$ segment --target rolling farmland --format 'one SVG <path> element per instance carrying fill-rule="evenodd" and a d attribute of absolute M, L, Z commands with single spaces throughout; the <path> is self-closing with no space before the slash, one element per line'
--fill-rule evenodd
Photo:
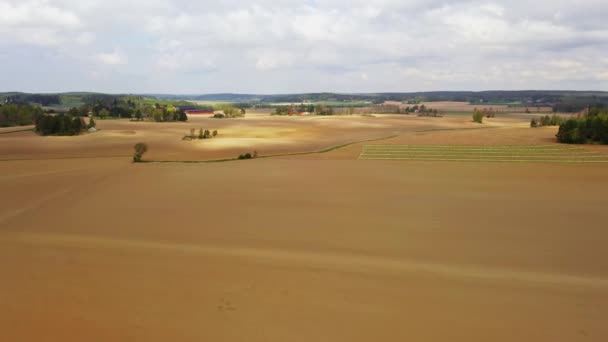
<path fill-rule="evenodd" d="M 0 304 L 0 341 L 248 341 L 457 341 L 581 341 L 607 341 L 608 266 L 605 194 L 608 190 L 607 147 L 555 144 L 556 127 L 529 128 L 529 118 L 511 115 L 488 119 L 482 126 L 458 115 L 430 118 L 407 115 L 274 116 L 248 112 L 245 118 L 218 120 L 205 115 L 193 116 L 186 123 L 118 120 L 98 120 L 98 132 L 72 136 L 38 136 L 34 132 L 0 129 L 0 202 Z M 184 132 L 201 128 L 219 130 L 214 139 L 183 141 Z M 131 163 L 134 143 L 148 143 L 147 163 Z M 244 161 L 201 163 L 217 159 L 228 159 L 253 150 L 266 157 Z"/>

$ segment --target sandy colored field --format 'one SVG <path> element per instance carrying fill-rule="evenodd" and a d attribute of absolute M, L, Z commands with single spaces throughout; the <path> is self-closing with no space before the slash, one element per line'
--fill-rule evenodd
<path fill-rule="evenodd" d="M 168 158 L 176 148 L 176 156 L 194 157 L 194 149 L 174 136 L 185 133 L 189 124 L 132 124 L 124 121 L 106 121 L 100 133 L 74 138 L 41 138 L 24 133 L 0 134 L 0 238 L 0 341 L 484 341 L 604 341 L 608 339 L 608 260 L 605 200 L 608 178 L 606 165 L 372 161 L 356 159 L 361 152 L 362 143 L 325 153 L 235 162 L 193 164 L 171 163 L 130 164 L 129 157 L 97 157 L 129 153 L 133 142 L 146 137 L 153 157 Z M 550 144 L 556 128 L 528 129 L 521 120 L 497 118 L 481 130 L 461 117 L 431 118 L 385 116 L 374 118 L 251 118 L 241 121 L 221 121 L 225 145 L 201 148 L 207 156 L 234 152 L 240 138 L 268 143 L 268 151 L 296 151 L 389 134 L 400 134 L 382 144 L 428 144 L 513 145 Z"/>
<path fill-rule="evenodd" d="M 35 128 L 34 127 L 34 125 L 30 125 L 28 126 L 24 126 L 4 127 L 0 127 L 0 134 L 12 133 L 15 132 L 22 131 Z"/>
<path fill-rule="evenodd" d="M 133 122 L 126 120 L 97 120 L 98 132 L 75 137 L 40 137 L 32 132 L 23 132 L 0 135 L 0 160 L 19 159 L 97 157 L 127 157 L 132 154 L 134 143 L 145 142 L 150 146 L 150 152 L 145 157 L 152 160 L 205 160 L 223 158 L 233 158 L 243 153 L 257 151 L 262 155 L 313 151 L 360 140 L 383 138 L 405 132 L 442 128 L 475 127 L 469 118 L 456 116 L 439 120 L 402 115 L 384 115 L 376 117 L 353 116 L 321 117 L 273 117 L 266 115 L 250 115 L 244 119 L 212 119 L 207 116 L 194 116 L 186 123 Z M 182 141 L 182 137 L 189 132 L 191 128 L 200 129 L 219 130 L 219 137 L 210 140 Z M 501 125 L 498 120 L 487 125 Z M 511 124 L 519 124 L 518 121 L 511 120 Z"/>
<path fill-rule="evenodd" d="M 518 107 L 503 105 L 489 105 L 481 103 L 479 104 L 471 104 L 468 102 L 442 101 L 438 101 L 434 102 L 423 102 L 418 105 L 424 105 L 429 108 L 445 111 L 464 112 L 473 112 L 475 108 L 481 109 L 486 108 L 490 108 L 497 112 L 512 113 L 524 113 L 527 107 Z M 541 113 L 545 114 L 552 111 L 552 107 L 529 107 L 529 109 L 532 114 L 537 113 Z M 415 105 L 409 104 L 404 104 L 400 102 L 391 101 L 387 101 L 386 104 L 395 104 L 404 107 L 410 107 Z"/>

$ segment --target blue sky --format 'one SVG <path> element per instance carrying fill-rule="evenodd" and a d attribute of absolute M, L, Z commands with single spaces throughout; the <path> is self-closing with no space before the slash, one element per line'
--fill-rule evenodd
<path fill-rule="evenodd" d="M 549 89 L 608 90 L 608 6 L 602 1 L 493 1 L 344 1 L 340 0 L 310 1 L 263 0 L 259 1 L 220 1 L 135 0 L 131 1 L 99 0 L 0 0 L 0 91 L 54 92 L 83 90 L 116 93 L 205 93 L 228 92 L 252 93 L 421 91 L 444 90 Z"/>

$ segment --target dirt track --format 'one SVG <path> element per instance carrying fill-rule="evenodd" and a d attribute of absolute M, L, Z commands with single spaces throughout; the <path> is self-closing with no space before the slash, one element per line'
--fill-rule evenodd
<path fill-rule="evenodd" d="M 64 156 L 110 155 L 132 142 L 123 136 L 91 135 L 82 140 L 97 138 L 98 147 L 60 149 L 84 137 L 43 148 L 48 160 L 0 161 L 0 270 L 0 340 L 91 341 L 358 341 L 381 340 L 449 341 L 603 341 L 608 339 L 608 284 L 604 195 L 608 188 L 606 166 L 582 165 L 370 161 L 355 160 L 362 150 L 360 144 L 323 154 L 206 164 L 131 164 L 128 157 L 108 158 L 52 159 Z M 550 129 L 503 128 L 461 131 L 413 132 L 426 127 L 469 125 L 450 119 L 443 123 L 428 119 L 403 122 L 388 118 L 389 128 L 350 130 L 358 121 L 333 128 L 334 122 L 294 132 L 302 140 L 309 129 L 324 136 L 339 129 L 346 134 L 335 141 L 400 129 L 404 134 L 382 143 L 525 144 L 544 143 L 555 133 Z M 16 147 L 21 139 L 28 146 L 25 156 L 42 156 L 34 136 L 8 135 Z M 137 131 L 160 142 L 174 133 Z M 281 127 L 299 125 L 286 118 L 275 124 Z M 303 147 L 334 143 L 333 137 Z M 128 122 L 115 122 L 121 131 Z"/>

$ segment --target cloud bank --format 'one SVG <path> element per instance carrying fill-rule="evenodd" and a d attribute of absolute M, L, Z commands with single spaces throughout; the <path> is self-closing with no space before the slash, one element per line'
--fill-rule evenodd
<path fill-rule="evenodd" d="M 539 89 L 608 90 L 608 26 L 605 22 L 608 12 L 605 0 L 591 0 L 576 4 L 571 1 L 426 1 L 344 1 L 340 0 L 294 1 L 281 0 L 239 1 L 135 0 L 126 2 L 111 0 L 0 0 L 0 90 L 49 91 L 83 90 L 109 92 L 201 93 L 220 92 L 279 93 L 324 91 L 357 92 L 446 90 Z"/>

